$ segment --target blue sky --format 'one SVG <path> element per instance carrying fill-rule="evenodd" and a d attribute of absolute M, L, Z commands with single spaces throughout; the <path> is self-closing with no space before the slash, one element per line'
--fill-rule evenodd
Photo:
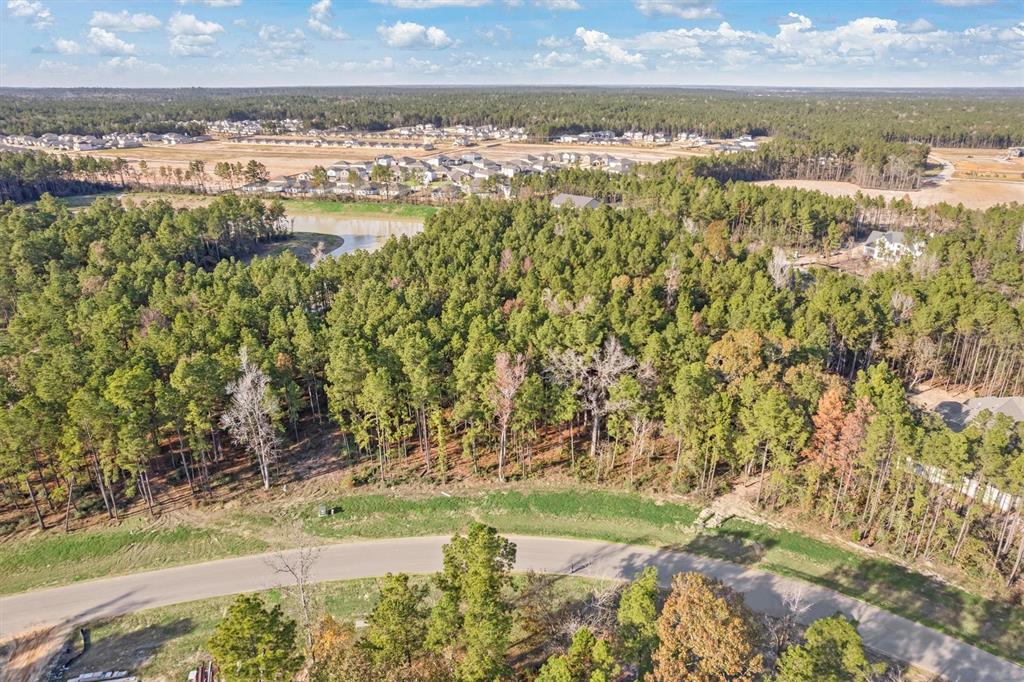
<path fill-rule="evenodd" d="M 885 1 L 713 0 L 198 0 L 92 2 L 79 0 L 0 0 L 0 84 L 7 86 L 173 86 L 507 84 L 758 85 L 859 87 L 928 86 L 1024 86 L 1024 3 L 1020 0 L 889 0 Z"/>

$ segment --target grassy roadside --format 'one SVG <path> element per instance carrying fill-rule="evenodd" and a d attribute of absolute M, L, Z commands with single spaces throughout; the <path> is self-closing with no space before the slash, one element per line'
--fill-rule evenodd
<path fill-rule="evenodd" d="M 326 502 L 338 512 L 322 519 L 314 503 L 268 506 L 253 505 L 207 514 L 188 524 L 146 530 L 144 526 L 107 528 L 65 536 L 49 535 L 0 545 L 0 594 L 74 581 L 289 546 L 360 539 L 443 534 L 461 528 L 474 519 L 492 525 L 504 533 L 563 536 L 672 547 L 802 579 L 840 591 L 942 631 L 1007 658 L 1024 662 L 1024 611 L 964 591 L 883 560 L 837 547 L 799 534 L 732 519 L 713 531 L 692 528 L 698 511 L 689 505 L 653 500 L 640 495 L 594 490 L 514 490 L 417 498 L 375 494 L 351 494 Z"/>
<path fill-rule="evenodd" d="M 122 669 L 131 670 L 145 679 L 185 680 L 188 672 L 200 662 L 210 658 L 204 653 L 205 645 L 234 597 L 220 597 L 147 610 L 115 618 L 95 626 L 90 632 L 92 647 L 68 672 L 68 676 L 95 670 Z M 318 611 L 348 622 L 368 617 L 377 600 L 378 584 L 374 578 L 323 583 L 315 587 L 313 599 Z M 603 581 L 571 577 L 558 580 L 553 587 L 559 604 L 579 603 L 610 583 Z M 287 616 L 295 619 L 299 617 L 296 601 L 277 589 L 259 593 L 268 605 L 280 604 Z M 426 576 L 414 576 L 413 583 L 424 584 L 427 580 Z M 523 583 L 523 576 L 515 576 L 516 589 Z"/>

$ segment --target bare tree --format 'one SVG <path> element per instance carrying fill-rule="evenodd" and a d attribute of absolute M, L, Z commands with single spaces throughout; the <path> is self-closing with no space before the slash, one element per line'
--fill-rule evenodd
<path fill-rule="evenodd" d="M 490 393 L 490 398 L 494 405 L 500 432 L 498 460 L 498 476 L 500 481 L 504 482 L 504 466 L 507 459 L 508 431 L 511 418 L 514 408 L 514 400 L 525 379 L 526 373 L 526 359 L 521 353 L 513 357 L 505 351 L 497 353 L 495 361 L 495 370 L 496 374 L 495 383 Z"/>
<path fill-rule="evenodd" d="M 894 291 L 891 295 L 890 303 L 894 322 L 898 324 L 909 320 L 915 306 L 915 299 L 910 295 L 900 291 Z"/>
<path fill-rule="evenodd" d="M 294 585 L 282 587 L 298 601 L 303 631 L 305 633 L 306 647 L 311 656 L 313 655 L 313 625 L 315 618 L 314 607 L 311 588 L 311 577 L 312 569 L 319 558 L 320 548 L 301 547 L 298 551 L 287 554 L 279 552 L 268 563 L 277 573 L 289 576 Z"/>
<path fill-rule="evenodd" d="M 549 370 L 558 382 L 574 388 L 591 418 L 591 439 L 590 456 L 595 459 L 600 432 L 601 421 L 604 416 L 625 406 L 610 400 L 609 391 L 618 379 L 636 366 L 635 360 L 625 353 L 616 337 L 610 336 L 605 341 L 601 349 L 594 353 L 589 362 L 577 351 L 570 349 L 550 355 Z"/>
<path fill-rule="evenodd" d="M 814 603 L 807 600 L 804 587 L 797 587 L 795 591 L 787 593 L 783 598 L 783 605 L 784 613 L 778 617 L 764 615 L 763 620 L 765 634 L 775 657 L 779 657 L 794 639 L 797 633 L 797 626 L 800 616 L 810 608 Z"/>
<path fill-rule="evenodd" d="M 1022 223 L 1019 229 L 1017 243 L 1017 248 L 1018 252 L 1024 252 L 1024 223 Z"/>
<path fill-rule="evenodd" d="M 930 252 L 927 252 L 914 259 L 910 269 L 914 275 L 920 278 L 926 278 L 936 274 L 939 270 L 941 266 L 939 259 L 936 255 Z"/>
<path fill-rule="evenodd" d="M 257 366 L 249 362 L 247 349 L 242 347 L 240 354 L 241 374 L 237 380 L 228 384 L 226 391 L 231 397 L 231 404 L 221 418 L 221 426 L 230 433 L 231 437 L 256 457 L 265 490 L 270 488 L 270 468 L 277 456 L 278 440 L 274 425 L 280 414 L 280 407 L 270 388 L 270 378 Z"/>
<path fill-rule="evenodd" d="M 678 254 L 673 254 L 670 260 L 669 266 L 665 272 L 666 304 L 669 309 L 673 309 L 675 305 L 681 279 L 681 272 L 679 266 L 679 261 Z"/>
<path fill-rule="evenodd" d="M 776 287 L 780 289 L 789 288 L 792 282 L 792 268 L 785 254 L 784 250 L 775 246 L 772 250 L 772 258 L 768 265 L 768 271 Z"/>
<path fill-rule="evenodd" d="M 311 261 L 311 265 L 314 267 L 320 263 L 323 260 L 327 253 L 325 244 L 322 240 L 317 242 L 315 246 L 310 249 Z"/>

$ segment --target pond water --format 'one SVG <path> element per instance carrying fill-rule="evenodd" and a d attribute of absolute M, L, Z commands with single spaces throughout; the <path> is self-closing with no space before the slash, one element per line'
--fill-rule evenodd
<path fill-rule="evenodd" d="M 415 220 L 403 220 L 337 217 L 326 215 L 309 215 L 300 214 L 289 217 L 293 232 L 305 232 L 338 236 L 343 239 L 342 245 L 331 251 L 329 255 L 336 256 L 360 250 L 373 251 L 380 247 L 387 239 L 404 235 L 413 236 L 423 230 L 423 223 Z"/>

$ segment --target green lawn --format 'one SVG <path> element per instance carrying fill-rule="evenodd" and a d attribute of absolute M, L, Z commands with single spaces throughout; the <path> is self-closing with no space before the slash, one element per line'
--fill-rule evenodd
<path fill-rule="evenodd" d="M 424 205 L 387 202 L 345 202 L 326 200 L 292 199 L 284 201 L 288 213 L 321 213 L 335 215 L 350 215 L 357 216 L 384 215 L 395 218 L 406 218 L 425 219 L 438 211 L 437 207 Z"/>
<path fill-rule="evenodd" d="M 389 494 L 348 494 L 326 502 L 337 514 L 320 518 L 317 504 L 307 502 L 269 507 L 256 504 L 202 515 L 203 528 L 185 526 L 146 532 L 141 521 L 69 535 L 47 535 L 0 545 L 0 594 L 91 578 L 283 547 L 350 540 L 450 533 L 474 521 L 486 522 L 504 533 L 563 536 L 669 547 L 723 559 L 820 584 L 880 606 L 1010 658 L 1024 662 L 1024 609 L 1007 606 L 947 585 L 894 564 L 795 533 L 732 519 L 713 531 L 692 528 L 699 510 L 689 505 L 652 499 L 636 494 L 584 489 L 495 491 L 415 498 Z"/>
<path fill-rule="evenodd" d="M 184 680 L 199 662 L 209 660 L 205 645 L 234 597 L 219 597 L 148 610 L 115 618 L 93 626 L 90 631 L 91 648 L 68 672 L 68 676 L 96 670 L 127 669 L 145 679 Z M 324 583 L 315 587 L 313 599 L 317 613 L 327 613 L 342 621 L 365 620 L 372 610 L 378 596 L 378 584 L 375 578 Z M 560 604 L 578 603 L 611 583 L 573 577 L 558 580 L 554 585 L 554 594 Z M 280 604 L 289 617 L 298 619 L 298 609 L 294 598 L 275 588 L 261 593 L 268 605 Z M 514 576 L 515 588 L 521 587 L 523 576 Z M 415 576 L 414 582 L 425 583 L 427 576 Z"/>

